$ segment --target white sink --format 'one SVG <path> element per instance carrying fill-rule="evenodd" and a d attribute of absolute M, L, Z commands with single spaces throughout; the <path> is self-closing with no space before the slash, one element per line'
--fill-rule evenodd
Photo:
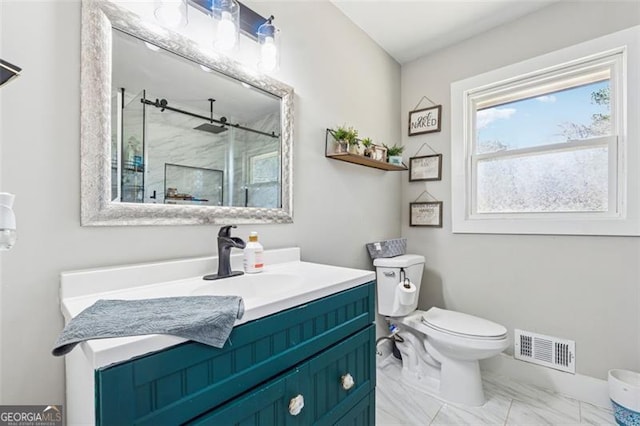
<path fill-rule="evenodd" d="M 299 248 L 265 250 L 265 270 L 257 274 L 251 274 L 205 282 L 202 277 L 213 272 L 210 268 L 218 263 L 216 257 L 177 260 L 137 265 L 127 265 L 89 270 L 65 272 L 61 274 L 61 308 L 67 322 L 98 300 L 105 299 L 131 300 L 164 297 L 179 297 L 203 295 L 235 295 L 243 298 L 245 310 L 242 318 L 237 320 L 235 325 L 258 319 L 375 280 L 375 273 L 371 271 L 332 266 L 301 261 Z M 146 335 L 107 339 L 95 339 L 80 344 L 91 365 L 95 369 L 184 342 L 183 338 L 167 335 Z M 242 270 L 242 252 L 231 256 L 232 270 Z M 80 352 L 74 351 L 71 356 Z"/>
<path fill-rule="evenodd" d="M 190 294 L 194 296 L 199 295 L 238 295 L 242 296 L 246 303 L 251 303 L 253 299 L 261 299 L 279 297 L 299 290 L 303 284 L 303 280 L 299 277 L 294 275 L 275 273 L 259 273 L 257 274 L 246 274 L 241 276 L 223 279 L 219 280 L 209 281 L 193 290 Z"/>

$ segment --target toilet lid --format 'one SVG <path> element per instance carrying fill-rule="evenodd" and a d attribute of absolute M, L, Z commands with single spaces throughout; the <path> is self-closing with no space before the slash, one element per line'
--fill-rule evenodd
<path fill-rule="evenodd" d="M 429 326 L 446 333 L 477 338 L 492 339 L 501 339 L 506 335 L 507 329 L 503 326 L 494 322 L 463 313 L 436 308 L 437 307 L 433 307 L 422 315 L 422 321 Z"/>

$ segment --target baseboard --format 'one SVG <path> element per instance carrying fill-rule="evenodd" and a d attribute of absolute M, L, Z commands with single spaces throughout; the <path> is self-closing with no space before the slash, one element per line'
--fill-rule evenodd
<path fill-rule="evenodd" d="M 517 360 L 509 355 L 503 353 L 497 356 L 481 361 L 481 369 L 489 371 L 560 393 L 579 400 L 610 409 L 611 405 L 608 394 L 608 386 L 607 381 L 580 374 L 572 374 Z"/>

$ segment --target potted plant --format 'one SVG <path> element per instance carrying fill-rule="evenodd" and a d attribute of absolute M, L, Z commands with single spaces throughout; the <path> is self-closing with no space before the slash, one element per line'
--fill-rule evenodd
<path fill-rule="evenodd" d="M 335 140 L 335 153 L 341 153 L 346 152 L 347 148 L 347 139 L 348 131 L 346 127 L 342 126 L 339 126 L 331 131 L 332 134 Z"/>
<path fill-rule="evenodd" d="M 363 151 L 363 155 L 369 157 L 371 157 L 371 149 L 373 145 L 373 143 L 372 139 L 367 137 L 361 140 L 361 144 L 364 149 Z"/>
<path fill-rule="evenodd" d="M 388 163 L 402 166 L 402 153 L 404 149 L 404 146 L 399 146 L 395 144 L 390 147 L 385 144 L 383 144 L 385 148 L 387 148 Z"/>
<path fill-rule="evenodd" d="M 354 154 L 359 154 L 359 150 L 360 144 L 358 139 L 354 138 L 348 140 L 348 152 Z"/>
<path fill-rule="evenodd" d="M 335 127 L 332 133 L 336 141 L 336 147 L 335 152 L 340 153 L 347 152 L 347 148 L 353 145 L 358 145 L 357 136 L 358 132 L 352 127 L 347 127 L 346 125 Z"/>
<path fill-rule="evenodd" d="M 347 138 L 348 150 L 349 152 L 354 154 L 358 154 L 359 142 L 357 138 L 359 132 L 352 127 L 349 127 L 347 133 Z"/>

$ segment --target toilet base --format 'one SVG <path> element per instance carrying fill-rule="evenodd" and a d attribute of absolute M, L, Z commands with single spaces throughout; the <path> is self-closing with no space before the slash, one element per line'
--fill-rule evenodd
<path fill-rule="evenodd" d="M 478 360 L 467 361 L 443 357 L 430 343 L 421 336 L 402 326 L 400 332 L 405 341 L 395 343 L 402 355 L 402 370 L 401 375 L 404 382 L 413 387 L 426 392 L 445 401 L 470 406 L 481 406 L 485 404 L 485 399 Z"/>
<path fill-rule="evenodd" d="M 478 361 L 467 361 L 450 360 L 442 365 L 440 388 L 440 394 L 443 399 L 451 402 L 463 404 L 470 406 L 482 406 L 485 402 L 485 398 L 482 383 L 479 365 Z"/>
<path fill-rule="evenodd" d="M 484 405 L 486 401 L 481 381 L 478 363 L 475 362 L 476 365 L 453 365 L 449 364 L 441 372 L 441 380 L 425 375 L 419 375 L 408 369 L 401 367 L 401 377 L 406 384 L 416 389 L 427 393 L 444 401 L 452 403 L 475 407 Z M 477 373 L 473 371 L 477 368 Z"/>

